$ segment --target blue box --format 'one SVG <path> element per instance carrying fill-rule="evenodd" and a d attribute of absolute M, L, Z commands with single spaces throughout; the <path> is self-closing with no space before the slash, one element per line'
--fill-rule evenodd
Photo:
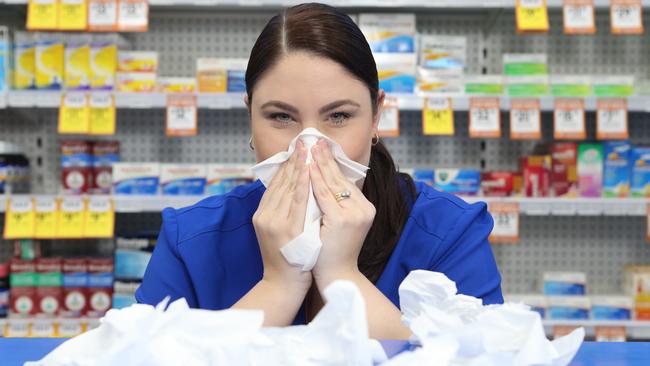
<path fill-rule="evenodd" d="M 632 174 L 631 183 L 631 196 L 637 198 L 650 198 L 650 147 L 633 147 L 631 155 Z"/>
<path fill-rule="evenodd" d="M 604 197 L 628 197 L 630 190 L 630 175 L 631 171 L 630 167 L 631 145 L 628 141 L 611 141 L 603 143 L 604 155 L 604 172 L 603 193 Z"/>
<path fill-rule="evenodd" d="M 410 174 L 414 181 L 422 182 L 428 185 L 433 187 L 434 185 L 435 178 L 434 177 L 434 171 L 430 169 L 412 169 L 414 170 L 409 170 L 408 173 Z"/>
<path fill-rule="evenodd" d="M 588 297 L 582 296 L 553 296 L 548 298 L 549 305 L 547 313 L 548 315 L 548 319 L 555 320 L 576 320 L 589 319 L 591 305 Z"/>
<path fill-rule="evenodd" d="M 435 171 L 434 183 L 434 187 L 439 190 L 445 192 L 462 195 L 476 195 L 480 189 L 480 171 L 475 169 L 436 169 Z"/>
<path fill-rule="evenodd" d="M 143 251 L 133 250 L 125 250 L 119 249 L 115 251 L 115 278 L 120 279 L 142 279 L 148 264 L 151 258 L 152 253 Z"/>

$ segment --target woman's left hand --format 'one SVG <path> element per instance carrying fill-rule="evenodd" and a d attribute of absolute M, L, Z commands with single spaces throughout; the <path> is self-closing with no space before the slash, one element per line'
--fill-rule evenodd
<path fill-rule="evenodd" d="M 320 236 L 323 245 L 316 264 L 312 271 L 315 281 L 323 281 L 325 285 L 338 278 L 354 273 L 358 273 L 358 257 L 366 236 L 373 222 L 376 210 L 372 203 L 367 200 L 359 188 L 347 179 L 340 170 L 326 141 L 320 140 L 312 149 L 313 162 L 310 166 L 310 174 L 314 195 L 323 214 Z M 350 197 L 337 201 L 336 194 L 345 191 L 350 192 Z"/>

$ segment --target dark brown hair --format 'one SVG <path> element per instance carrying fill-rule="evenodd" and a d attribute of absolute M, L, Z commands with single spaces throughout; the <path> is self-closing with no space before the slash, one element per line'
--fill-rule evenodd
<path fill-rule="evenodd" d="M 370 93 L 373 113 L 377 113 L 378 94 L 379 90 L 376 65 L 369 45 L 361 31 L 348 15 L 331 6 L 315 3 L 292 6 L 271 19 L 260 34 L 251 52 L 246 73 L 246 84 L 249 101 L 252 101 L 255 84 L 266 71 L 285 54 L 292 51 L 305 51 L 334 61 L 341 65 L 354 77 L 365 83 Z M 364 195 L 376 207 L 376 216 L 369 232 L 365 239 L 358 261 L 359 270 L 373 283 L 377 281 L 400 237 L 402 229 L 408 217 L 415 195 L 415 187 L 409 175 L 398 173 L 392 158 L 383 144 L 380 142 L 372 147 L 368 173 L 363 188 Z"/>

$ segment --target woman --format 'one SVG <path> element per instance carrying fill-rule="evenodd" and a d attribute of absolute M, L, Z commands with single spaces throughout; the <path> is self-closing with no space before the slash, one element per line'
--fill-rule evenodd
<path fill-rule="evenodd" d="M 306 147 L 301 143 L 266 189 L 260 181 L 239 187 L 229 194 L 209 198 L 189 208 L 164 210 L 162 227 L 156 248 L 136 297 L 140 303 L 156 304 L 166 296 L 186 298 L 190 306 L 209 309 L 264 309 L 266 326 L 280 326 L 309 322 L 323 305 L 320 294 L 327 285 L 338 279 L 351 280 L 359 286 L 366 303 L 370 337 L 382 339 L 407 338 L 410 333 L 400 322 L 398 287 L 410 270 L 423 269 L 442 272 L 456 282 L 460 293 L 482 298 L 485 303 L 502 303 L 500 277 L 487 238 L 494 225 L 484 203 L 470 205 L 455 197 L 414 182 L 407 175 L 398 173 L 391 157 L 377 136 L 377 127 L 385 94 L 378 87 L 377 70 L 369 45 L 357 26 L 347 15 L 332 7 L 318 4 L 302 4 L 288 9 L 270 20 L 253 46 L 246 74 L 247 95 L 246 100 L 252 128 L 251 146 L 258 162 L 287 149 L 291 140 L 305 128 L 313 127 L 340 144 L 348 157 L 370 167 L 361 190 L 343 177 L 326 143 L 321 141 L 312 148 L 313 164 L 305 165 Z M 279 249 L 302 232 L 310 181 L 323 217 L 320 233 L 323 246 L 314 269 L 306 272 L 287 263 Z"/>

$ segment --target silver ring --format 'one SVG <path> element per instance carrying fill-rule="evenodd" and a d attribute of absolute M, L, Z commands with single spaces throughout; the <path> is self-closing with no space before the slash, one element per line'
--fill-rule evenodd
<path fill-rule="evenodd" d="M 334 196 L 337 202 L 339 202 L 345 199 L 349 199 L 351 196 L 351 192 L 348 190 L 344 190 L 346 191 L 342 191 L 335 194 Z"/>

